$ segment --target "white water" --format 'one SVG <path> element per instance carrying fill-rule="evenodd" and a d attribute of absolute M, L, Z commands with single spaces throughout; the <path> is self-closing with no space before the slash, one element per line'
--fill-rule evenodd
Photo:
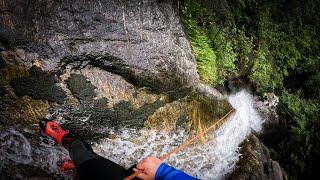
<path fill-rule="evenodd" d="M 252 130 L 259 132 L 263 121 L 259 116 L 253 106 L 253 97 L 244 90 L 228 97 L 229 102 L 236 110 L 236 114 L 232 117 L 217 130 L 207 135 L 207 141 L 204 143 L 197 143 L 169 158 L 166 162 L 175 167 L 181 169 L 189 174 L 202 179 L 223 179 L 225 175 L 231 171 L 234 167 L 239 158 L 238 147 L 241 142 L 250 134 Z M 187 133 L 182 129 L 178 129 L 173 133 L 145 130 L 122 129 L 119 133 L 117 132 L 114 133 L 116 138 L 112 139 L 106 139 L 94 145 L 95 152 L 127 168 L 136 163 L 145 157 L 152 155 L 159 157 L 169 152 L 188 138 Z"/>

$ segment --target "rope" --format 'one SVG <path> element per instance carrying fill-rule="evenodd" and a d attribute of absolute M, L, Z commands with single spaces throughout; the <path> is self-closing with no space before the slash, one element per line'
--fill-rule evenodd
<path fill-rule="evenodd" d="M 223 124 L 230 115 L 236 111 L 233 109 L 232 109 L 224 116 L 214 123 L 208 128 L 204 131 L 199 133 L 199 134 L 188 140 L 182 144 L 175 148 L 170 152 L 166 154 L 159 158 L 162 162 L 163 161 L 167 159 L 174 154 L 178 153 L 177 152 L 181 151 L 205 135 L 212 130 L 217 128 L 218 127 Z M 137 176 L 141 173 L 143 172 L 141 171 L 137 171 L 139 172 L 134 173 L 131 175 L 125 178 L 124 180 L 131 180 Z"/>

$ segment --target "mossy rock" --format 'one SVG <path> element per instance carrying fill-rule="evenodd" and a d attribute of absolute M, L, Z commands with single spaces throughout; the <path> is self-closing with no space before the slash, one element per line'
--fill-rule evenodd
<path fill-rule="evenodd" d="M 228 113 L 233 110 L 230 104 L 225 100 L 215 100 L 198 94 L 194 94 L 186 98 L 168 103 L 164 106 L 160 108 L 153 114 L 149 117 L 145 125 L 148 128 L 164 129 L 170 131 L 175 129 L 180 126 L 184 127 L 191 133 L 196 133 L 200 132 L 214 124 Z M 216 126 L 219 127 L 219 125 Z"/>
<path fill-rule="evenodd" d="M 126 64 L 126 62 L 119 58 L 111 55 L 107 53 L 103 54 L 87 54 L 76 56 L 70 56 L 64 57 L 61 61 L 60 66 L 63 71 L 69 64 L 75 69 L 80 69 L 84 68 L 89 65 L 118 75 L 124 78 L 128 82 L 137 87 L 145 87 L 149 88 L 153 92 L 158 94 L 161 93 L 165 93 L 169 95 L 173 99 L 177 99 L 183 97 L 187 94 L 192 90 L 190 87 L 185 87 L 185 84 L 181 78 L 177 73 L 177 69 L 166 70 L 159 66 L 157 68 L 157 72 L 143 71 L 141 69 L 137 69 Z"/>
<path fill-rule="evenodd" d="M 49 106 L 48 104 L 40 100 L 35 100 L 27 96 L 20 97 L 16 97 L 16 96 L 12 94 L 7 95 L 0 98 L 0 122 L 1 126 L 6 127 L 15 126 L 17 129 L 17 127 L 28 128 L 26 127 L 34 128 L 32 124 L 37 124 L 39 120 L 40 119 L 44 118 L 48 110 Z"/>
<path fill-rule="evenodd" d="M 29 69 L 29 75 L 27 76 L 18 77 L 13 79 L 10 83 L 13 88 L 18 96 L 22 96 L 27 95 L 35 99 L 46 100 L 50 102 L 56 102 L 62 104 L 65 100 L 67 96 L 63 90 L 55 84 L 55 75 L 53 74 L 42 71 L 41 69 L 35 66 L 34 66 Z"/>
<path fill-rule="evenodd" d="M 27 69 L 21 66 L 17 66 L 6 64 L 5 67 L 1 68 L 0 69 L 0 84 L 6 85 L 10 83 L 11 80 L 18 77 L 27 76 L 28 74 L 28 73 Z"/>
<path fill-rule="evenodd" d="M 138 108 L 134 108 L 131 102 L 125 101 L 121 101 L 115 105 L 111 108 L 108 107 L 108 101 L 105 97 L 92 102 L 84 101 L 80 105 L 70 105 L 64 106 L 62 110 L 59 114 L 63 114 L 62 118 L 66 120 L 64 121 L 66 122 L 63 126 L 73 131 L 80 136 L 85 139 L 90 141 L 94 141 L 107 136 L 108 135 L 105 129 L 112 129 L 117 130 L 123 127 L 134 128 L 138 129 L 143 127 L 145 122 L 148 118 L 151 115 L 160 107 L 164 106 L 164 102 L 159 100 L 149 104 L 145 104 Z"/>
<path fill-rule="evenodd" d="M 92 85 L 90 81 L 88 81 L 86 77 L 82 75 L 78 74 L 71 74 L 71 75 L 67 80 L 66 82 L 68 87 L 74 96 L 80 100 L 92 101 L 95 96 L 95 91 L 94 91 L 96 87 Z"/>
<path fill-rule="evenodd" d="M 286 180 L 287 178 L 286 174 L 276 161 L 273 161 L 270 157 L 269 151 L 260 141 L 255 135 L 250 135 L 241 145 L 240 153 L 241 155 L 239 160 L 236 165 L 236 169 L 228 175 L 226 179 L 235 180 L 246 180 L 244 179 L 258 180 L 281 179 Z"/>

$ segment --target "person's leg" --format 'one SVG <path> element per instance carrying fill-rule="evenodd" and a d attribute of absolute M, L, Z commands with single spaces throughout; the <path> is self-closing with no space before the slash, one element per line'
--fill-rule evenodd
<path fill-rule="evenodd" d="M 42 130 L 46 135 L 54 138 L 57 142 L 65 147 L 69 152 L 70 157 L 76 167 L 78 177 L 84 179 L 92 178 L 96 177 L 96 179 L 122 179 L 132 173 L 132 170 L 128 171 L 121 166 L 105 158 L 100 156 L 93 152 L 93 150 L 89 144 L 82 140 L 78 137 L 68 131 L 63 129 L 59 124 L 51 121 L 47 121 L 43 122 L 40 122 L 39 125 Z"/>
<path fill-rule="evenodd" d="M 75 165 L 77 167 L 84 162 L 89 160 L 91 159 L 98 158 L 102 157 L 93 152 L 93 151 L 90 145 L 89 144 L 73 135 L 68 135 L 62 139 L 62 144 L 68 151 L 71 159 Z"/>
<path fill-rule="evenodd" d="M 93 152 L 93 150 L 89 144 L 70 133 L 70 134 L 66 135 L 62 140 L 62 144 L 69 152 L 70 157 L 75 165 L 77 169 L 77 176 L 81 179 L 88 179 L 92 178 L 97 179 L 123 179 L 128 176 L 132 174 L 133 172 L 132 168 L 128 170 L 125 169 L 121 166 Z"/>

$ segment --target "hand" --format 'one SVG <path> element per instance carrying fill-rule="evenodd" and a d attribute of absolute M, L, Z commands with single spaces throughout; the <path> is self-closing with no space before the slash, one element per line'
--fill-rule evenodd
<path fill-rule="evenodd" d="M 155 177 L 155 173 L 156 175 L 157 170 L 162 163 L 162 162 L 159 158 L 151 156 L 150 156 L 140 161 L 136 166 L 136 168 L 133 168 L 133 171 L 136 173 L 140 172 L 137 176 L 137 178 L 139 178 L 143 180 L 153 180 Z"/>

